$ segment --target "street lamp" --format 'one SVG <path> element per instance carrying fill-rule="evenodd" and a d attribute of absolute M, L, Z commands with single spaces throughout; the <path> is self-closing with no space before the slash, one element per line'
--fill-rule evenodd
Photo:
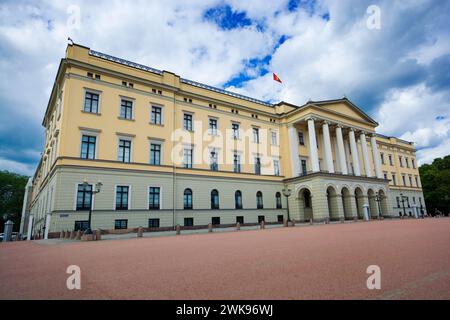
<path fill-rule="evenodd" d="M 288 199 L 290 195 L 291 197 L 291 189 L 285 188 L 282 191 L 284 196 L 286 197 L 287 205 L 287 212 L 288 224 L 291 220 L 290 219 L 289 204 Z"/>
<path fill-rule="evenodd" d="M 85 192 L 89 192 L 90 194 L 90 205 L 89 209 L 88 226 L 85 232 L 85 234 L 92 234 L 91 225 L 92 206 L 93 200 L 93 195 L 100 192 L 101 190 L 102 184 L 100 181 L 95 184 L 95 189 L 90 188 L 91 186 L 85 179 L 82 185 L 83 185 L 83 191 Z"/>
<path fill-rule="evenodd" d="M 380 219 L 381 215 L 381 200 L 385 199 L 384 198 L 384 196 L 380 195 L 377 191 L 375 195 L 375 200 L 377 201 L 378 207 L 378 219 Z"/>
<path fill-rule="evenodd" d="M 401 199 L 403 210 L 403 214 L 404 218 L 406 215 L 406 211 L 404 201 L 405 203 L 405 198 L 408 198 L 401 193 L 400 194 Z"/>

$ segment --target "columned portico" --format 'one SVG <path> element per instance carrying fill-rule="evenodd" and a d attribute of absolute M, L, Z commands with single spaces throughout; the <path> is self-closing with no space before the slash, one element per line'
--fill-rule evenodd
<path fill-rule="evenodd" d="M 322 125 L 323 134 L 324 148 L 324 156 L 326 160 L 326 167 L 328 172 L 331 173 L 335 173 L 334 168 L 332 154 L 331 141 L 329 129 L 329 122 L 325 121 L 324 121 Z"/>
<path fill-rule="evenodd" d="M 367 146 L 367 142 L 365 133 L 364 131 L 360 133 L 360 140 L 362 149 L 363 159 L 364 163 L 365 173 L 367 177 L 371 177 L 373 176 L 372 169 L 370 162 L 368 150 Z"/>
<path fill-rule="evenodd" d="M 376 141 L 376 136 L 372 134 L 371 139 L 372 151 L 374 160 L 375 170 L 377 178 L 382 179 L 383 177 L 381 166 L 381 161 Z"/>
<path fill-rule="evenodd" d="M 353 164 L 354 175 L 359 176 L 361 175 L 359 160 L 357 145 L 356 144 L 355 133 L 353 128 L 350 128 L 349 135 L 350 147 Z"/>
<path fill-rule="evenodd" d="M 338 151 L 338 155 L 340 167 L 342 174 L 348 174 L 347 166 L 346 161 L 344 144 L 343 140 L 342 127 L 338 124 L 336 128 L 336 132 Z"/>
<path fill-rule="evenodd" d="M 308 126 L 309 146 L 309 152 L 311 160 L 311 166 L 312 172 L 319 172 L 320 170 L 319 163 L 317 146 L 317 142 L 315 128 L 315 122 L 313 117 L 307 119 Z"/>

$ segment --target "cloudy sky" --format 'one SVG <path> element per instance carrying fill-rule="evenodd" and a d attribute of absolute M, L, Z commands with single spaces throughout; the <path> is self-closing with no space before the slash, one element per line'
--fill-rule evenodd
<path fill-rule="evenodd" d="M 0 0 L 0 170 L 9 170 L 29 175 L 33 174 L 43 148 L 44 134 L 41 124 L 59 62 L 64 55 L 68 35 L 77 43 L 99 51 L 158 68 L 172 71 L 184 77 L 241 93 L 270 102 L 285 101 L 300 105 L 309 100 L 341 98 L 345 95 L 379 122 L 378 133 L 397 136 L 417 143 L 419 163 L 428 163 L 434 158 L 450 154 L 450 7 L 450 1 L 422 0 L 400 1 L 327 0 L 267 1 L 246 0 L 214 1 L 199 0 L 179 1 L 100 1 L 10 1 Z M 367 10 L 373 4 L 381 10 L 378 29 L 373 9 Z M 275 72 L 284 81 L 281 86 L 271 79 L 271 72 Z"/>

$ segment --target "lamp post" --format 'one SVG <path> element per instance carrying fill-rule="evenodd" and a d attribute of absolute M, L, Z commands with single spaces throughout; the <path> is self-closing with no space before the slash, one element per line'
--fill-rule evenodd
<path fill-rule="evenodd" d="M 290 195 L 291 197 L 291 190 L 287 188 L 284 188 L 282 191 L 284 196 L 286 197 L 287 205 L 287 212 L 288 224 L 291 220 L 290 219 L 289 204 L 288 199 Z"/>
<path fill-rule="evenodd" d="M 91 186 L 85 179 L 83 183 L 83 188 L 84 192 L 89 192 L 90 194 L 90 203 L 88 221 L 88 226 L 85 232 L 85 234 L 92 234 L 91 225 L 92 207 L 93 199 L 93 195 L 100 192 L 101 190 L 102 184 L 100 181 L 95 184 L 95 189 L 89 188 Z"/>
<path fill-rule="evenodd" d="M 377 200 L 378 208 L 378 219 L 380 219 L 381 215 L 381 200 L 385 197 L 381 195 L 377 192 L 376 191 L 375 198 L 376 202 Z"/>
<path fill-rule="evenodd" d="M 406 216 L 406 211 L 404 201 L 405 203 L 405 198 L 408 198 L 401 193 L 400 194 L 401 199 L 403 210 L 403 216 Z"/>

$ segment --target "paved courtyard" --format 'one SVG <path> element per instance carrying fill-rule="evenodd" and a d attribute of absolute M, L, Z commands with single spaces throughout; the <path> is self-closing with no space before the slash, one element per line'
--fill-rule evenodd
<path fill-rule="evenodd" d="M 393 220 L 266 229 L 234 232 L 221 232 L 162 237 L 150 237 L 92 242 L 50 241 L 17 242 L 0 245 L 0 299 L 423 299 L 450 299 L 450 218 L 431 219 L 423 220 Z M 78 265 L 81 269 L 81 290 L 68 290 L 66 286 L 67 277 L 66 270 L 69 265 Z M 381 290 L 368 290 L 366 286 L 367 277 L 366 270 L 369 265 L 378 265 L 381 269 Z"/>

